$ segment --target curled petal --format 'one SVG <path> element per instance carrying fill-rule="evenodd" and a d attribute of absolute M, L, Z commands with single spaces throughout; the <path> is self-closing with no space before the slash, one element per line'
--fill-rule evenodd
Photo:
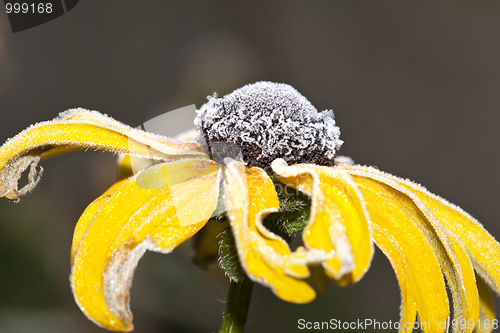
<path fill-rule="evenodd" d="M 193 159 L 189 161 L 192 170 L 199 170 L 197 175 L 180 172 L 177 178 L 169 178 L 167 171 L 173 171 L 176 167 L 180 171 L 185 170 L 187 161 L 180 161 L 156 165 L 118 183 L 90 205 L 84 213 L 78 223 L 74 238 L 71 283 L 76 301 L 84 313 L 93 321 L 105 328 L 120 331 L 132 331 L 132 315 L 129 309 L 129 291 L 136 265 L 146 250 L 168 253 L 203 227 L 216 207 L 219 193 L 220 172 L 210 160 Z"/>
<path fill-rule="evenodd" d="M 457 235 L 447 230 L 431 210 L 415 193 L 412 186 L 406 186 L 402 184 L 412 185 L 412 183 L 379 171 L 373 168 L 354 166 L 355 167 L 341 166 L 345 169 L 353 176 L 356 182 L 362 177 L 368 178 L 386 185 L 399 193 L 400 200 L 410 199 L 418 209 L 424 218 L 423 222 L 420 226 L 421 230 L 425 233 L 429 243 L 433 246 L 436 255 L 441 265 L 441 267 L 451 289 L 454 303 L 454 318 L 456 322 L 464 321 L 468 323 L 471 322 L 477 322 L 479 315 L 479 298 L 473 268 L 469 256 L 465 250 L 461 240 L 457 238 Z M 465 327 L 458 325 L 453 331 L 472 332 L 473 326 L 466 325 Z"/>
<path fill-rule="evenodd" d="M 184 142 L 149 133 L 132 128 L 97 112 L 80 109 L 73 109 L 62 113 L 55 120 L 39 123 L 30 127 L 7 141 L 0 149 L 0 197 L 6 197 L 10 199 L 16 199 L 21 195 L 33 188 L 40 179 L 36 166 L 40 158 L 45 158 L 71 151 L 89 149 L 98 149 L 118 153 L 124 153 L 140 157 L 158 160 L 173 159 L 183 156 L 201 157 L 206 156 L 200 145 L 194 142 Z M 22 172 L 31 165 L 29 183 L 22 189 L 18 191 L 18 181 Z"/>
<path fill-rule="evenodd" d="M 312 198 L 310 220 L 303 233 L 304 244 L 309 248 L 325 250 L 325 252 L 334 254 L 332 258 L 326 261 L 323 265 L 328 275 L 333 278 L 340 279 L 339 283 L 343 285 L 358 281 L 368 269 L 373 255 L 373 249 L 371 223 L 362 197 L 356 184 L 351 178 L 347 172 L 334 168 L 303 164 L 287 166 L 285 160 L 277 159 L 272 163 L 272 167 L 277 176 L 278 180 L 294 188 L 301 190 Z"/>
<path fill-rule="evenodd" d="M 308 302 L 315 298 L 315 292 L 302 278 L 309 277 L 309 272 L 307 265 L 307 260 L 315 255 L 306 256 L 303 247 L 292 253 L 284 240 L 280 237 L 265 229 L 261 221 L 268 213 L 279 211 L 279 201 L 273 183 L 264 171 L 259 168 L 248 169 L 241 163 L 234 161 L 227 166 L 225 174 L 225 202 L 228 210 L 227 214 L 235 239 L 236 246 L 242 267 L 251 279 L 271 288 L 278 297 L 289 302 L 302 303 Z"/>

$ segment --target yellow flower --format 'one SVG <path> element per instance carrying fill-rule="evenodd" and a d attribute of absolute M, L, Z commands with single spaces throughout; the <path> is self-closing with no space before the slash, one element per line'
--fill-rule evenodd
<path fill-rule="evenodd" d="M 197 111 L 197 141 L 180 141 L 134 129 L 97 112 L 77 109 L 62 113 L 58 118 L 32 126 L 6 142 L 0 149 L 0 196 L 15 200 L 35 187 L 43 171 L 36 168 L 40 159 L 75 150 L 98 149 L 123 154 L 120 164 L 124 177 L 88 206 L 76 225 L 71 255 L 71 283 L 76 301 L 84 313 L 97 324 L 110 330 L 127 331 L 132 329 L 132 315 L 129 308 L 129 290 L 137 263 L 146 250 L 168 253 L 202 228 L 214 215 L 224 213 L 229 221 L 240 264 L 250 279 L 270 288 L 278 297 L 288 302 L 307 303 L 316 297 L 311 281 L 321 290 L 325 276 L 342 285 L 354 283 L 363 277 L 370 265 L 376 244 L 389 259 L 396 273 L 403 298 L 399 332 L 411 332 L 417 315 L 426 332 L 445 332 L 450 309 L 446 286 L 450 288 L 453 299 L 453 327 L 456 332 L 490 332 L 496 323 L 489 287 L 499 294 L 500 270 L 500 245 L 476 220 L 462 210 L 414 183 L 371 168 L 338 162 L 334 157 L 342 142 L 331 111 L 319 112 L 301 95 L 289 85 L 260 82 L 239 89 L 223 98 L 213 97 Z M 285 199 L 304 195 L 310 199 L 309 215 L 301 229 L 301 244 L 293 250 L 284 238 L 269 228 L 271 218 L 284 212 Z M 130 165 L 139 159 L 153 160 L 157 163 L 132 174 Z M 28 185 L 18 190 L 18 179 L 29 166 Z"/>

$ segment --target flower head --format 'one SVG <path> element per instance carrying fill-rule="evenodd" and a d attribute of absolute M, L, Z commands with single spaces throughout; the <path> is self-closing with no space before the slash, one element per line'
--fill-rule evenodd
<path fill-rule="evenodd" d="M 333 165 L 336 152 L 341 147 L 340 129 L 336 126 L 332 110 L 327 110 L 320 112 L 302 95 L 294 88 L 289 85 L 269 82 L 259 82 L 247 85 L 221 98 L 209 97 L 209 101 L 199 109 L 195 121 L 198 131 L 195 139 L 199 142 L 206 142 L 208 152 L 213 156 L 213 142 L 223 143 L 223 147 L 233 144 L 242 155 L 242 162 L 248 167 L 256 166 L 262 168 L 269 167 L 272 161 L 277 158 L 282 158 L 289 163 L 299 163 L 304 162 L 322 165 Z M 225 152 L 214 152 L 221 153 L 227 157 L 232 157 Z"/>
<path fill-rule="evenodd" d="M 342 142 L 331 111 L 318 112 L 308 100 L 288 85 L 260 82 L 239 89 L 222 98 L 212 97 L 198 110 L 195 122 L 198 128 L 196 141 L 180 141 L 134 129 L 97 112 L 78 109 L 67 111 L 52 121 L 36 124 L 5 143 L 0 149 L 0 196 L 15 200 L 33 188 L 39 182 L 42 172 L 36 168 L 40 159 L 75 150 L 93 148 L 123 154 L 120 162 L 123 178 L 87 207 L 75 228 L 71 257 L 72 268 L 71 283 L 76 301 L 84 313 L 97 324 L 112 330 L 127 331 L 132 329 L 129 301 L 129 290 L 137 263 L 146 250 L 168 253 L 211 221 L 227 219 L 230 226 L 227 232 L 234 240 L 238 260 L 245 276 L 269 288 L 282 300 L 297 303 L 311 302 L 316 296 L 311 281 L 320 289 L 325 276 L 343 286 L 359 281 L 369 268 L 376 244 L 388 258 L 394 268 L 402 294 L 400 332 L 410 332 L 416 319 L 432 325 L 428 332 L 444 332 L 451 312 L 445 285 L 450 286 L 455 323 L 467 323 L 455 326 L 455 331 L 471 332 L 477 324 L 479 332 L 489 332 L 494 314 L 489 287 L 498 293 L 500 289 L 500 245 L 476 220 L 462 210 L 414 183 L 368 167 L 341 163 L 334 157 Z M 154 159 L 156 163 L 134 174 L 129 170 L 132 159 Z M 21 174 L 29 167 L 29 183 L 19 191 L 17 184 Z M 293 250 L 289 244 L 289 236 L 300 233 L 302 244 Z M 239 276 L 228 273 L 233 280 Z"/>

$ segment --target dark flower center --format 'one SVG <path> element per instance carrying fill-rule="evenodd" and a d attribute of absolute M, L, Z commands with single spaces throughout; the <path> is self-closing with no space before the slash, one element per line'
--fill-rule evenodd
<path fill-rule="evenodd" d="M 255 166 L 267 169 L 273 160 L 277 158 L 282 158 L 290 164 L 301 163 L 310 163 L 329 166 L 334 164 L 334 158 L 343 141 L 339 139 L 340 130 L 335 124 L 333 111 L 327 110 L 320 112 L 302 95 L 294 88 L 289 85 L 269 82 L 259 82 L 241 87 L 220 99 L 213 95 L 198 111 L 195 124 L 198 128 L 196 140 L 205 146 L 213 160 L 223 162 L 226 157 L 242 161 L 249 167 Z"/>

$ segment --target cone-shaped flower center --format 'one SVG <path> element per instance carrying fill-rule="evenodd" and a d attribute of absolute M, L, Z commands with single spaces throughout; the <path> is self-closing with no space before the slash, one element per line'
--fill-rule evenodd
<path fill-rule="evenodd" d="M 340 130 L 335 124 L 333 111 L 327 110 L 320 112 L 302 95 L 295 89 L 289 85 L 269 82 L 258 82 L 240 88 L 221 98 L 215 96 L 209 97 L 209 101 L 198 110 L 195 124 L 198 128 L 196 140 L 204 145 L 213 159 L 220 162 L 226 157 L 240 160 L 250 167 L 258 166 L 265 169 L 277 158 L 282 158 L 290 164 L 299 163 L 313 163 L 319 165 L 333 165 L 336 152 L 340 147 L 343 141 L 339 139 Z"/>

